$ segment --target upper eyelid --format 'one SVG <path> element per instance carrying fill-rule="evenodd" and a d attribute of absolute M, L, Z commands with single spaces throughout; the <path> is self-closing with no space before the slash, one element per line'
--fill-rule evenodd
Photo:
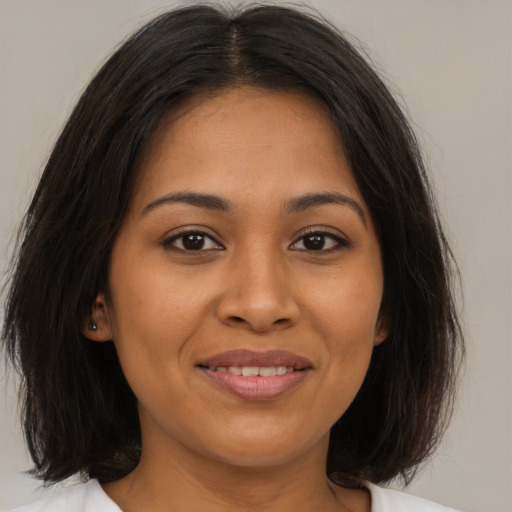
<path fill-rule="evenodd" d="M 162 240 L 173 238 L 192 233 L 193 234 L 195 233 L 204 235 L 209 237 L 218 242 L 219 237 L 216 233 L 212 233 L 211 229 L 201 226 L 181 226 L 183 227 L 178 227 L 165 234 L 162 238 Z"/>
<path fill-rule="evenodd" d="M 349 238 L 343 233 L 338 230 L 335 231 L 325 227 L 313 227 L 311 228 L 307 228 L 299 233 L 294 239 L 296 241 L 306 236 L 313 234 L 320 234 L 328 236 L 349 242 Z"/>

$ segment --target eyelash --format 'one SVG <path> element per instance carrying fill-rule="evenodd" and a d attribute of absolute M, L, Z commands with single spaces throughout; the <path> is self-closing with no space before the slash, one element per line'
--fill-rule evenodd
<path fill-rule="evenodd" d="M 196 254 L 203 252 L 214 250 L 225 250 L 212 236 L 205 232 L 197 229 L 185 229 L 162 241 L 161 244 L 166 249 Z M 350 247 L 350 241 L 326 231 L 312 229 L 312 230 L 302 234 L 290 247 L 292 250 L 313 253 L 328 253 Z M 304 246 L 304 240 L 308 237 L 322 237 L 323 242 L 329 239 L 335 244 L 331 247 L 324 249 L 322 245 L 318 250 L 305 248 L 298 249 L 295 247 L 300 241 Z M 216 246 L 204 249 L 202 245 L 199 249 L 188 249 L 183 246 L 183 239 L 188 236 L 195 236 L 200 237 L 204 241 L 208 240 Z M 177 247 L 175 243 L 181 240 L 182 247 Z"/>

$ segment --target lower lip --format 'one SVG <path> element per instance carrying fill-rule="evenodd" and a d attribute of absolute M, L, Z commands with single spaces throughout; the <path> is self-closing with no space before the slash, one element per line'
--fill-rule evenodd
<path fill-rule="evenodd" d="M 247 400 L 271 400 L 282 396 L 288 393 L 302 383 L 309 371 L 307 369 L 295 371 L 287 374 L 268 377 L 259 376 L 255 377 L 246 377 L 232 374 L 228 372 L 223 372 L 213 371 L 207 368 L 201 368 L 201 370 L 209 379 L 234 395 Z"/>

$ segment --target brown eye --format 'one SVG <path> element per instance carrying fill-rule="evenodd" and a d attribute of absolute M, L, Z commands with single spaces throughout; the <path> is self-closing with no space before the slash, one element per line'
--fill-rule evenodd
<path fill-rule="evenodd" d="M 326 241 L 326 237 L 322 234 L 311 234 L 303 238 L 303 244 L 306 250 L 321 250 L 324 248 Z"/>
<path fill-rule="evenodd" d="M 162 245 L 166 248 L 174 249 L 184 251 L 203 251 L 215 249 L 223 249 L 215 240 L 205 233 L 197 231 L 189 231 L 187 232 L 182 232 L 163 241 Z"/>
<path fill-rule="evenodd" d="M 182 236 L 181 243 L 184 249 L 189 250 L 199 250 L 203 248 L 205 244 L 205 237 L 200 234 L 188 234 Z"/>
<path fill-rule="evenodd" d="M 298 239 L 291 247 L 293 250 L 306 251 L 317 251 L 315 252 L 335 250 L 348 247 L 349 243 L 343 239 L 330 233 L 322 232 L 311 232 Z"/>

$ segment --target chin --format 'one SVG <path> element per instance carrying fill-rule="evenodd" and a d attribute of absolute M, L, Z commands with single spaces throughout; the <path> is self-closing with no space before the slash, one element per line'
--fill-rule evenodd
<path fill-rule="evenodd" d="M 253 433 L 243 438 L 233 436 L 232 440 L 237 439 L 235 443 L 224 443 L 221 450 L 215 450 L 215 458 L 233 466 L 250 469 L 275 467 L 288 464 L 318 449 L 324 454 L 328 445 L 329 434 L 319 439 L 312 439 L 296 438 L 288 432 L 281 435 L 275 434 L 271 436 L 262 435 L 258 436 Z"/>

